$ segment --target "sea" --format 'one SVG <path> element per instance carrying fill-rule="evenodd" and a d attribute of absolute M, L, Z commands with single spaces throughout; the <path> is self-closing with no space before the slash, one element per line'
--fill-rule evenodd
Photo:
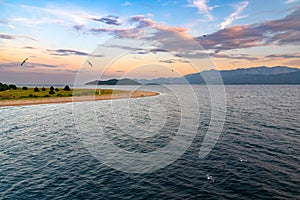
<path fill-rule="evenodd" d="M 282 85 L 249 85 L 215 86 L 196 85 L 192 86 L 176 85 L 163 86 L 151 85 L 138 87 L 138 89 L 160 92 L 158 96 L 128 99 L 49 104 L 0 108 L 0 199 L 125 199 L 243 199 L 300 199 L 300 86 Z M 118 86 L 122 89 L 133 89 L 129 86 Z"/>

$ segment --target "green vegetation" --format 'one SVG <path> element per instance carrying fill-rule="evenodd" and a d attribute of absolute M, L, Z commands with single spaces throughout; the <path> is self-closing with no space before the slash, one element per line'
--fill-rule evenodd
<path fill-rule="evenodd" d="M 66 85 L 63 90 L 66 91 L 71 91 L 71 90 L 68 85 Z"/>
<path fill-rule="evenodd" d="M 106 89 L 70 89 L 69 86 L 65 86 L 62 90 L 62 88 L 58 88 L 54 89 L 53 85 L 49 88 L 37 88 L 39 87 L 29 88 L 25 87 L 13 89 L 9 87 L 4 86 L 2 85 L 7 85 L 1 83 L 0 88 L 5 88 L 5 90 L 0 90 L 0 100 L 9 99 L 13 100 L 16 99 L 24 99 L 45 98 L 62 97 L 79 96 L 100 95 L 110 94 L 115 93 L 126 93 L 127 91 L 116 90 Z"/>
<path fill-rule="evenodd" d="M 34 92 L 39 92 L 39 90 L 36 86 L 34 89 Z"/>
<path fill-rule="evenodd" d="M 10 90 L 11 89 L 16 90 L 17 88 L 17 86 L 12 84 L 8 85 L 6 84 L 2 84 L 0 81 L 0 91 Z"/>

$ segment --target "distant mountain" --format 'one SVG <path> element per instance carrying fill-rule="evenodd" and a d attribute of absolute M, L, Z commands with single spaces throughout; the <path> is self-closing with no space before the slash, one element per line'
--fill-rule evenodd
<path fill-rule="evenodd" d="M 239 68 L 235 70 L 224 70 L 220 72 L 226 73 L 230 73 L 245 74 L 252 74 L 267 75 L 271 75 L 278 74 L 296 72 L 300 70 L 296 68 L 291 68 L 284 66 L 277 66 L 273 67 L 259 66 L 261 67 L 245 68 Z"/>
<path fill-rule="evenodd" d="M 86 85 L 140 85 L 142 84 L 137 81 L 130 79 L 119 79 L 121 80 L 115 79 L 111 79 L 109 80 L 103 81 L 99 80 L 91 81 L 85 84 Z"/>
<path fill-rule="evenodd" d="M 143 79 L 138 81 L 144 84 L 180 84 L 187 84 L 185 83 L 194 84 L 255 84 L 300 84 L 300 70 L 296 68 L 291 68 L 283 66 L 270 67 L 260 66 L 262 67 L 248 68 L 241 68 L 234 70 L 224 70 L 220 71 L 214 70 L 209 70 L 198 73 L 193 74 L 189 74 L 181 77 L 175 78 L 160 78 L 156 79 L 148 80 Z"/>

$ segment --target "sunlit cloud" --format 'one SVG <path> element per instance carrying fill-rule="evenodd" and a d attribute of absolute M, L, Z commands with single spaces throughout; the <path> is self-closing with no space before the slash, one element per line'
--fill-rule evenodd
<path fill-rule="evenodd" d="M 242 25 L 234 26 L 222 29 L 205 37 L 200 36 L 195 38 L 205 49 L 211 49 L 217 52 L 224 50 L 237 49 L 247 48 L 254 47 L 270 45 L 274 44 L 279 45 L 300 45 L 300 20 L 298 20 L 300 17 L 300 9 L 294 11 L 290 14 L 283 18 L 278 20 L 272 20 L 261 23 L 248 25 Z"/>

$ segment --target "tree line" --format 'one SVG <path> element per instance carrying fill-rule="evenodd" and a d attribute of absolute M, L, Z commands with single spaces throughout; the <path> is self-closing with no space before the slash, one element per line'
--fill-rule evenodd
<path fill-rule="evenodd" d="M 12 84 L 4 84 L 0 82 L 0 91 L 11 90 L 16 90 L 19 88 L 16 85 Z M 57 93 L 59 90 L 58 88 L 54 88 L 52 85 L 49 89 L 49 94 L 55 94 L 55 90 Z M 67 85 L 62 89 L 65 91 L 71 91 L 70 87 Z M 34 90 L 34 92 L 38 92 L 41 90 L 37 87 L 35 87 Z M 22 90 L 28 90 L 28 87 L 24 87 L 26 86 L 22 87 Z M 44 87 L 41 88 L 42 91 L 46 91 L 46 88 Z"/>

